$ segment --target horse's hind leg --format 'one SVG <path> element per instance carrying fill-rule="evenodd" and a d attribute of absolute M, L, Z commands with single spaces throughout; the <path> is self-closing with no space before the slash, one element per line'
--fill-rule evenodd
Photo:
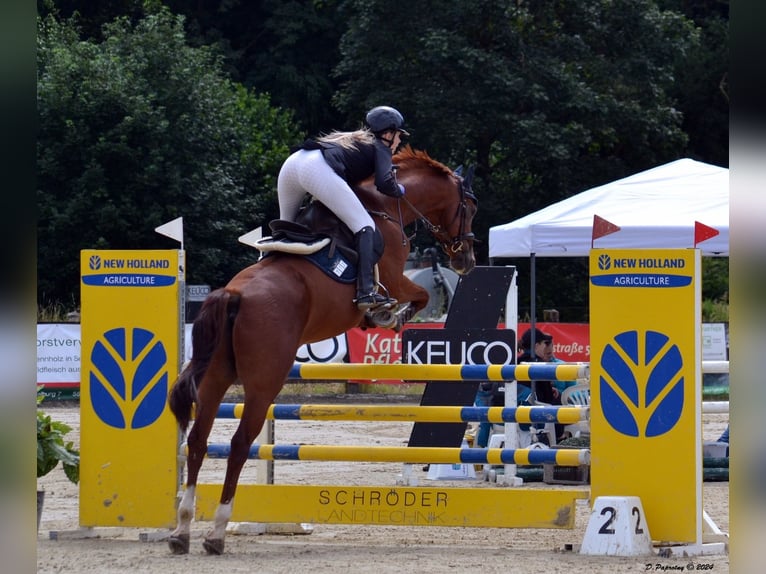
<path fill-rule="evenodd" d="M 200 469 L 207 451 L 207 440 L 215 420 L 220 403 L 233 378 L 232 373 L 222 379 L 227 382 L 223 384 L 212 378 L 216 369 L 210 368 L 206 374 L 200 387 L 197 401 L 195 420 L 187 439 L 187 473 L 186 486 L 179 504 L 177 516 L 178 524 L 168 539 L 169 547 L 174 554 L 185 554 L 189 552 L 189 546 L 191 523 L 195 513 L 195 506 L 196 486 Z"/>
<path fill-rule="evenodd" d="M 232 514 L 233 500 L 236 491 L 238 480 L 245 462 L 248 458 L 251 445 L 262 429 L 268 409 L 277 393 L 265 395 L 261 394 L 254 397 L 246 397 L 241 420 L 239 425 L 231 440 L 231 448 L 227 463 L 227 469 L 219 505 L 215 512 L 213 529 L 208 533 L 203 543 L 204 547 L 209 554 L 221 554 L 224 549 L 224 540 L 226 528 Z"/>

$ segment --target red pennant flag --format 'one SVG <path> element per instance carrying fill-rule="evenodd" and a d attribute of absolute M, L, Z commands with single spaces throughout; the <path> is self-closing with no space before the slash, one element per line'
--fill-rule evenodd
<path fill-rule="evenodd" d="M 591 247 L 593 247 L 593 242 L 598 238 L 620 231 L 620 227 L 594 214 L 592 234 L 592 242 Z"/>
<path fill-rule="evenodd" d="M 694 238 L 694 247 L 696 248 L 697 244 L 707 240 L 720 234 L 718 230 L 711 227 L 705 225 L 699 222 L 695 221 Z"/>

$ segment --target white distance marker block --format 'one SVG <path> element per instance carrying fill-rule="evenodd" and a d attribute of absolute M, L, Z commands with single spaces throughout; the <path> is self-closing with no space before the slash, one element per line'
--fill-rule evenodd
<path fill-rule="evenodd" d="M 652 543 L 641 502 L 639 497 L 631 496 L 620 497 L 616 496 L 602 496 L 595 500 L 582 545 L 579 554 L 596 555 L 623 556 L 645 556 L 654 554 Z"/>

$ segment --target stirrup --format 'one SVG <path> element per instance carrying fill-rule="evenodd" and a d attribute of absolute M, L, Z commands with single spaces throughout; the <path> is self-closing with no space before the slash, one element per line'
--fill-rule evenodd
<path fill-rule="evenodd" d="M 397 304 L 397 300 L 392 298 L 386 297 L 378 293 L 370 293 L 354 299 L 354 302 L 360 310 L 366 311 L 372 309 L 384 308 L 389 309 Z"/>

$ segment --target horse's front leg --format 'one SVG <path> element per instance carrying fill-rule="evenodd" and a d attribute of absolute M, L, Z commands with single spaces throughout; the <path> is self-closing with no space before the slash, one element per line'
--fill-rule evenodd
<path fill-rule="evenodd" d="M 427 305 L 429 298 L 429 294 L 425 289 L 414 283 L 403 275 L 396 287 L 395 295 L 399 302 L 399 306 L 403 308 L 397 312 L 387 309 L 377 310 L 373 309 L 366 314 L 365 320 L 369 326 L 392 329 L 398 332 L 402 329 L 403 324 L 410 320 L 413 316 Z"/>
<path fill-rule="evenodd" d="M 411 319 L 421 310 L 427 306 L 430 297 L 428 291 L 405 276 L 403 274 L 397 286 L 396 296 L 400 303 L 409 302 L 409 306 L 404 311 L 398 315 L 401 324 L 405 323 Z"/>

